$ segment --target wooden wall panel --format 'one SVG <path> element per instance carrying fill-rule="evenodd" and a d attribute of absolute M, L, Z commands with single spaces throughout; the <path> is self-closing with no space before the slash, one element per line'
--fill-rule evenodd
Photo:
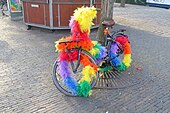
<path fill-rule="evenodd" d="M 59 20 L 57 19 L 59 18 L 58 15 L 58 4 L 53 4 L 53 25 L 54 27 L 58 27 L 59 26 L 58 23 Z"/>
<path fill-rule="evenodd" d="M 82 0 L 85 2 L 89 2 L 90 4 L 90 0 Z"/>
<path fill-rule="evenodd" d="M 95 0 L 95 2 L 101 4 L 101 0 Z"/>
<path fill-rule="evenodd" d="M 58 0 L 58 2 L 72 2 L 74 0 Z"/>
<path fill-rule="evenodd" d="M 34 3 L 27 3 L 28 11 L 27 9 L 29 23 L 40 24 L 44 25 L 45 24 L 44 21 L 44 17 L 45 5 L 44 4 Z M 40 7 L 33 7 L 30 5 L 37 5 Z"/>
<path fill-rule="evenodd" d="M 52 0 L 53 4 L 55 2 L 59 2 L 59 0 Z"/>
<path fill-rule="evenodd" d="M 53 15 L 52 13 L 53 19 L 53 25 L 54 27 L 58 27 L 69 26 L 69 22 L 70 18 L 73 14 L 73 12 L 77 7 L 86 6 L 90 6 L 90 0 L 52 0 L 56 2 L 53 5 Z M 23 1 L 24 11 L 24 21 L 27 23 L 34 24 L 38 24 L 48 26 L 50 26 L 50 19 L 49 4 L 47 3 L 36 3 L 36 1 L 34 0 L 34 2 L 28 1 L 30 2 Z M 99 24 L 100 20 L 100 11 L 97 12 L 97 17 L 94 21 L 95 24 Z M 100 8 L 101 6 L 101 0 L 95 0 L 96 2 L 96 4 L 94 4 L 96 8 Z M 31 7 L 31 4 L 37 5 L 40 7 Z M 46 0 L 42 0 L 43 2 L 48 1 Z M 59 12 L 58 10 L 59 7 Z M 60 20 L 60 25 L 59 23 Z"/>
<path fill-rule="evenodd" d="M 49 8 L 49 4 L 45 4 L 45 24 L 46 26 L 50 26 L 50 15 Z"/>
<path fill-rule="evenodd" d="M 72 6 L 72 14 L 73 16 L 73 11 L 79 7 L 79 8 L 83 6 L 85 4 L 75 4 L 73 5 Z"/>
<path fill-rule="evenodd" d="M 73 0 L 73 1 L 75 4 L 79 2 L 82 3 L 88 0 Z"/>
<path fill-rule="evenodd" d="M 60 6 L 60 25 L 63 26 L 68 26 L 69 24 L 70 16 L 71 16 L 73 11 L 72 10 L 72 5 L 62 4 Z"/>
<path fill-rule="evenodd" d="M 89 6 L 89 4 L 75 4 L 71 5 L 70 3 L 70 5 L 66 4 L 61 4 L 60 7 L 60 25 L 63 26 L 68 26 L 69 24 L 70 17 L 73 15 L 73 12 L 76 8 L 81 7 L 84 5 L 85 6 Z M 97 18 L 93 21 L 96 25 L 97 24 L 100 22 L 100 11 L 97 12 Z M 96 5 L 96 7 L 100 7 L 100 5 Z"/>
<path fill-rule="evenodd" d="M 97 13 L 97 24 L 101 23 L 100 22 L 100 20 L 101 10 L 98 10 Z M 101 3 L 100 5 L 96 5 L 96 9 L 97 8 L 101 9 Z"/>

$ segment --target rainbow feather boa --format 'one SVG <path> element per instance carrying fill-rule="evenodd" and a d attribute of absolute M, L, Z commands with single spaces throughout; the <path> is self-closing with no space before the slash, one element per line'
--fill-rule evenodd
<path fill-rule="evenodd" d="M 91 84 L 91 78 L 95 77 L 96 72 L 99 70 L 97 65 L 93 64 L 88 57 L 82 54 L 81 54 L 80 58 L 80 62 L 83 66 L 83 69 L 81 73 L 83 75 L 81 79 L 77 82 L 76 80 L 71 77 L 72 74 L 69 69 L 69 64 L 70 60 L 73 61 L 77 59 L 78 57 L 78 52 L 75 50 L 71 52 L 66 52 L 66 49 L 71 49 L 76 47 L 78 48 L 80 47 L 85 50 L 92 54 L 97 60 L 98 64 L 99 63 L 103 60 L 101 59 L 107 56 L 107 55 L 107 51 L 105 47 L 102 46 L 95 41 L 91 41 L 89 37 L 90 29 L 91 25 L 93 25 L 92 21 L 96 16 L 97 13 L 96 8 L 92 7 L 82 7 L 75 10 L 73 15 L 71 18 L 70 23 L 71 31 L 72 35 L 65 38 L 61 38 L 58 42 L 57 40 L 55 47 L 60 52 L 59 55 L 59 74 L 62 78 L 64 82 L 67 87 L 72 93 L 77 95 L 86 97 L 90 95 L 92 92 L 90 82 Z M 131 60 L 131 53 L 130 44 L 127 37 L 126 36 L 122 36 L 120 37 L 116 37 L 116 43 L 112 44 L 111 49 L 111 50 L 108 54 L 111 57 L 115 57 L 111 62 L 112 64 L 120 70 L 124 70 L 128 67 L 130 66 Z M 118 48 L 117 44 L 123 45 L 121 46 L 124 47 L 124 56 L 123 63 L 117 56 L 116 58 L 117 54 Z M 68 43 L 63 43 L 59 44 L 59 42 L 67 41 L 71 41 L 70 40 L 74 42 Z M 106 71 L 111 68 L 108 67 L 107 69 L 102 69 Z M 79 43 L 75 42 L 79 40 Z"/>

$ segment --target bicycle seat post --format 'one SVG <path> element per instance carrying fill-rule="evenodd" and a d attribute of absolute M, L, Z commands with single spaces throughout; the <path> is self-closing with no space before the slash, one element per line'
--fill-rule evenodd
<path fill-rule="evenodd" d="M 102 23 L 102 25 L 106 27 L 105 29 L 105 33 L 106 39 L 104 41 L 104 45 L 107 46 L 107 38 L 110 33 L 109 32 L 109 28 L 111 28 L 114 24 L 115 26 L 115 23 L 113 19 L 108 19 L 110 20 L 104 20 Z"/>
<path fill-rule="evenodd" d="M 104 42 L 104 46 L 107 46 L 108 41 L 107 40 L 109 29 L 107 26 L 105 29 L 105 37 Z"/>
<path fill-rule="evenodd" d="M 110 28 L 106 27 L 106 33 L 108 33 L 109 29 Z"/>

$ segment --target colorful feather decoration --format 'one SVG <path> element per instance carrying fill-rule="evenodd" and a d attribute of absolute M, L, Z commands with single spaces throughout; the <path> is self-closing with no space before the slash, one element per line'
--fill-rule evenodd
<path fill-rule="evenodd" d="M 115 42 L 111 45 L 111 49 L 109 52 L 106 48 L 95 41 L 91 41 L 90 36 L 89 38 L 90 28 L 93 24 L 93 20 L 96 16 L 97 12 L 95 7 L 86 7 L 82 7 L 75 10 L 73 16 L 71 16 L 70 24 L 69 25 L 71 28 L 71 36 L 69 36 L 65 38 L 64 37 L 57 41 L 55 46 L 57 51 L 59 51 L 59 56 L 58 54 L 59 60 L 58 59 L 59 64 L 58 73 L 62 78 L 66 87 L 75 95 L 87 97 L 91 95 L 92 92 L 91 87 L 91 81 L 93 77 L 96 77 L 96 74 L 98 70 L 105 71 L 109 71 L 111 68 L 111 66 L 107 66 L 103 68 L 99 68 L 96 64 L 92 63 L 88 55 L 82 54 L 78 55 L 78 51 L 73 48 L 80 48 L 87 51 L 97 59 L 98 64 L 100 64 L 103 59 L 107 56 L 111 57 L 111 62 L 118 70 L 122 71 L 129 67 L 131 63 L 131 49 L 129 41 L 127 36 L 121 35 L 123 36 L 118 36 L 115 38 Z M 81 72 L 82 78 L 78 81 L 77 81 L 71 76 L 73 73 L 70 67 L 69 68 L 71 62 L 73 62 L 78 59 L 79 56 L 80 58 L 80 63 L 83 67 L 82 71 Z M 119 48 L 118 45 L 124 49 L 124 57 L 122 61 L 121 60 L 118 56 L 118 52 Z"/>

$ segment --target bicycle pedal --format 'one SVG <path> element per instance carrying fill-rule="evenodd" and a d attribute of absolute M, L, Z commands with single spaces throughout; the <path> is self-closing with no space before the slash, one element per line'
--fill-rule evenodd
<path fill-rule="evenodd" d="M 106 62 L 103 61 L 100 65 L 99 67 L 101 68 L 105 68 L 107 66 Z"/>

